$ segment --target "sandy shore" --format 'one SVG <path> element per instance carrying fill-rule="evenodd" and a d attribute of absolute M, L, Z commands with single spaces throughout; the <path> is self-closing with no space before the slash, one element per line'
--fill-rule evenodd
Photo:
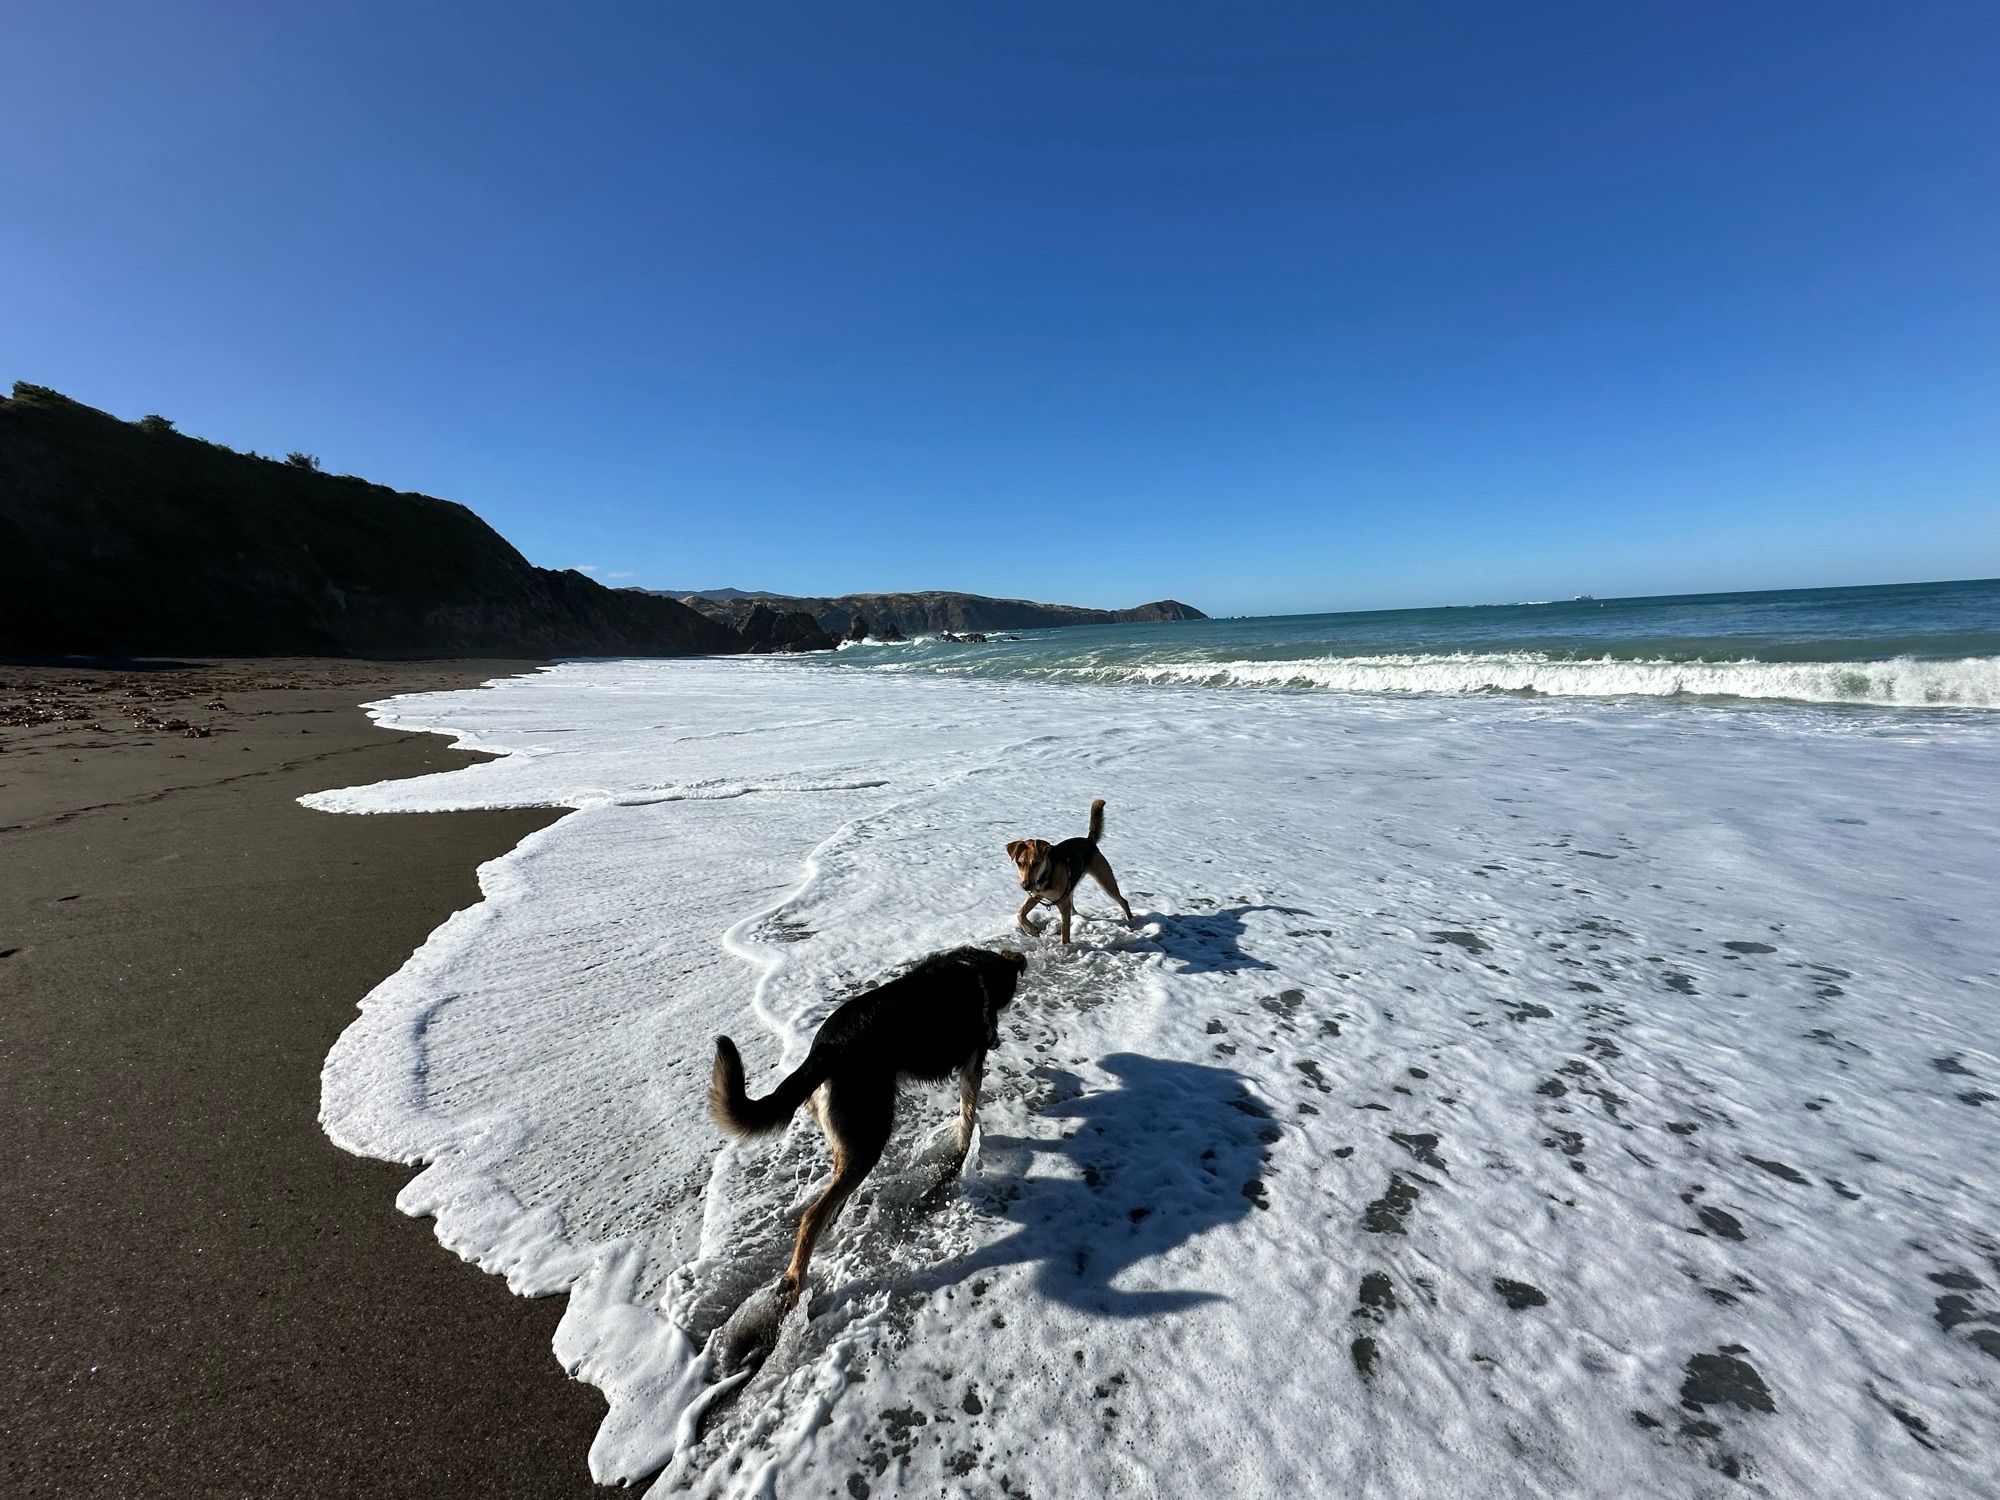
<path fill-rule="evenodd" d="M 474 683 L 522 664 L 257 661 L 106 670 L 0 667 L 0 1122 L 9 1160 L 0 1177 L 0 1490 L 8 1494 L 553 1495 L 590 1492 L 583 1459 L 604 1405 L 595 1391 L 567 1379 L 549 1352 L 561 1301 L 527 1302 L 453 1257 L 392 1204 L 407 1169 L 345 1156 L 316 1126 L 320 1063 L 362 996 L 451 912 L 476 900 L 475 869 L 553 816 L 529 812 L 359 818 L 305 811 L 293 800 L 305 791 L 462 766 L 440 737 L 381 732 L 356 705 L 391 693 Z"/>

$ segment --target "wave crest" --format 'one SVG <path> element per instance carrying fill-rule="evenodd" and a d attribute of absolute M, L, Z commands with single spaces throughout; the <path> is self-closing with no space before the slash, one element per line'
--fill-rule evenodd
<path fill-rule="evenodd" d="M 2000 708 L 2000 657 L 1833 662 L 1695 661 L 1556 658 L 1536 653 L 1488 655 L 1458 654 L 1321 658 L 1289 661 L 1163 662 L 1052 668 L 1050 676 L 1105 682 L 1303 689 L 1364 693 L 1506 693 L 1568 697 L 1713 697 L 1888 706 Z"/>

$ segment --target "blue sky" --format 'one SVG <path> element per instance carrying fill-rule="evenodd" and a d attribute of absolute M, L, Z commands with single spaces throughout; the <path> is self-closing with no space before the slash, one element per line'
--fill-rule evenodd
<path fill-rule="evenodd" d="M 1219 614 L 2000 575 L 2000 9 L 1988 4 L 884 5 L 101 5 L 82 0 L 1 14 L 0 378 L 37 380 L 130 418 L 154 410 L 237 448 L 315 451 L 331 469 L 466 501 L 536 561 L 652 586 L 740 585 L 807 593 L 931 586 L 1113 606 L 1171 594 Z"/>

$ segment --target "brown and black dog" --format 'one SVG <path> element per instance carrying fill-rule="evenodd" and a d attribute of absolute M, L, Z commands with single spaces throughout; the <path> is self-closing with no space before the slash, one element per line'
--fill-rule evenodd
<path fill-rule="evenodd" d="M 1019 874 L 1021 888 L 1030 894 L 1017 913 L 1017 926 L 1031 936 L 1038 932 L 1027 920 L 1029 912 L 1040 903 L 1051 904 L 1059 911 L 1061 943 L 1069 944 L 1075 890 L 1080 879 L 1087 873 L 1121 906 L 1128 927 L 1134 920 L 1131 909 L 1119 890 L 1111 868 L 1097 847 L 1103 833 L 1105 799 L 1091 801 L 1087 834 L 1052 845 L 1042 838 L 1010 841 L 1005 847 Z"/>
<path fill-rule="evenodd" d="M 959 1171 L 970 1145 L 986 1053 L 999 1042 L 998 1015 L 1011 1001 L 1027 960 L 1021 953 L 964 947 L 927 958 L 906 973 L 843 1003 L 821 1024 L 805 1062 L 761 1100 L 747 1097 L 741 1056 L 729 1037 L 717 1037 L 709 1096 L 710 1115 L 727 1134 L 740 1137 L 778 1131 L 808 1098 L 833 1155 L 834 1180 L 802 1215 L 791 1260 L 777 1287 L 778 1301 L 787 1308 L 798 1299 L 815 1244 L 880 1157 L 892 1129 L 900 1077 L 936 1081 L 958 1073 L 960 1101 L 955 1157 L 945 1175 Z"/>

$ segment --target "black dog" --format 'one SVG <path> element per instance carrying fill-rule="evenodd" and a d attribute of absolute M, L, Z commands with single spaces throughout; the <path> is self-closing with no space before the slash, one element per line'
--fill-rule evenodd
<path fill-rule="evenodd" d="M 1027 959 L 1019 953 L 965 947 L 925 959 L 910 971 L 840 1005 L 820 1027 L 806 1061 L 761 1100 L 746 1096 L 741 1055 L 728 1037 L 718 1037 L 709 1096 L 712 1118 L 730 1136 L 749 1136 L 779 1130 L 808 1097 L 833 1156 L 834 1180 L 802 1216 L 791 1261 L 777 1287 L 778 1300 L 788 1307 L 798 1296 L 817 1240 L 880 1157 L 893 1125 L 899 1076 L 937 1082 L 956 1072 L 961 1084 L 956 1158 L 948 1170 L 959 1171 L 969 1148 L 986 1052 L 998 1044 L 997 1015 L 1011 1000 Z"/>

